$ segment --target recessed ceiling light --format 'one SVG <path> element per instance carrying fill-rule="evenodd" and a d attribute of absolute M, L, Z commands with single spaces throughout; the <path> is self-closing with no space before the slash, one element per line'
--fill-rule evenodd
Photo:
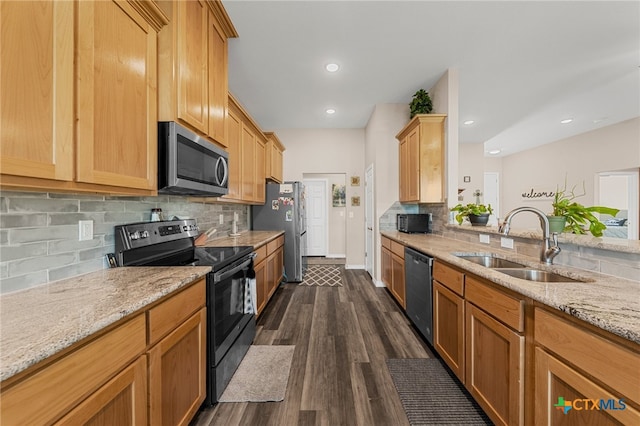
<path fill-rule="evenodd" d="M 328 110 L 327 108 L 325 112 L 330 115 L 334 114 L 336 111 L 335 109 L 329 108 Z"/>
<path fill-rule="evenodd" d="M 570 118 L 566 118 L 568 119 L 561 120 L 560 123 L 563 124 L 567 124 L 572 122 L 574 120 Z"/>
<path fill-rule="evenodd" d="M 338 71 L 339 67 L 339 65 L 334 63 L 330 63 L 326 65 L 325 68 L 328 72 L 333 72 L 331 73 Z"/>
<path fill-rule="evenodd" d="M 469 125 L 474 124 L 475 121 L 473 120 L 466 120 L 468 121 L 464 121 L 463 124 L 465 125 Z"/>
<path fill-rule="evenodd" d="M 496 155 L 500 153 L 501 153 L 501 149 L 492 149 L 494 150 L 490 150 L 487 152 L 491 155 Z"/>

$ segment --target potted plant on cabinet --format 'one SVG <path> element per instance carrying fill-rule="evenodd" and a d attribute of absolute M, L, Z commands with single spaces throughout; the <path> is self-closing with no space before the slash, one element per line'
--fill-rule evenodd
<path fill-rule="evenodd" d="M 490 215 L 493 214 L 493 210 L 490 204 L 486 205 L 482 204 L 470 203 L 465 205 L 459 204 L 449 210 L 456 212 L 455 219 L 461 225 L 466 217 L 468 219 L 472 226 L 486 226 Z"/>
<path fill-rule="evenodd" d="M 410 118 L 412 118 L 417 114 L 430 114 L 433 110 L 433 106 L 432 101 L 428 93 L 423 89 L 419 89 L 413 96 L 411 103 L 409 104 L 410 108 Z"/>
<path fill-rule="evenodd" d="M 587 207 L 575 201 L 576 198 L 585 195 L 586 191 L 583 189 L 583 194 L 575 194 L 575 186 L 568 192 L 565 183 L 565 188 L 556 190 L 552 204 L 553 209 L 552 214 L 548 215 L 550 232 L 560 233 L 565 231 L 577 234 L 584 234 L 587 226 L 590 233 L 596 237 L 601 237 L 606 226 L 592 213 L 607 214 L 615 217 L 620 210 L 602 206 L 595 206 Z"/>

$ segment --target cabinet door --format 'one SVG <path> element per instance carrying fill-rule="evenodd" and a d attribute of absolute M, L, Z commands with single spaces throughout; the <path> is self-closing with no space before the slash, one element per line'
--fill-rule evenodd
<path fill-rule="evenodd" d="M 73 180 L 74 140 L 73 124 L 74 78 L 74 3 L 69 1 L 2 1 L 0 5 L 1 30 L 0 35 L 0 107 L 0 169 L 2 174 L 69 181 Z"/>
<path fill-rule="evenodd" d="M 464 372 L 464 300 L 438 282 L 433 281 L 433 290 L 434 346 L 443 359 L 460 380 L 464 383 L 465 379 Z"/>
<path fill-rule="evenodd" d="M 206 308 L 203 308 L 179 326 L 159 343 L 149 350 L 149 420 L 151 425 L 187 425 L 197 411 L 206 396 Z"/>
<path fill-rule="evenodd" d="M 385 285 L 391 290 L 392 281 L 391 270 L 392 265 L 391 262 L 391 251 L 383 247 L 381 250 L 381 266 L 382 280 Z"/>
<path fill-rule="evenodd" d="M 208 135 L 224 147 L 228 147 L 226 132 L 226 123 L 228 104 L 228 94 L 227 49 L 227 39 L 212 11 L 209 11 L 208 28 L 208 112 Z"/>
<path fill-rule="evenodd" d="M 496 425 L 519 425 L 524 424 L 524 337 L 518 334 L 469 302 L 466 302 L 466 387 Z"/>
<path fill-rule="evenodd" d="M 575 370 L 538 347 L 535 351 L 535 425 L 603 425 L 635 425 L 640 424 L 640 413 L 628 404 L 623 407 L 620 403 L 620 395 L 615 395 L 598 385 L 586 376 Z M 606 401 L 608 409 L 597 409 L 591 404 L 595 397 L 598 401 L 598 408 L 600 400 Z M 571 408 L 565 412 L 564 407 L 568 403 Z"/>
<path fill-rule="evenodd" d="M 416 128 L 407 135 L 406 151 L 405 155 L 407 156 L 406 163 L 407 167 L 406 178 L 406 201 L 420 201 L 420 176 L 421 172 L 419 163 L 420 157 L 420 146 L 419 129 Z"/>
<path fill-rule="evenodd" d="M 276 260 L 275 253 L 271 253 L 268 257 L 266 261 L 267 266 L 266 267 L 266 289 L 267 299 L 270 297 L 275 287 L 276 264 Z"/>
<path fill-rule="evenodd" d="M 208 125 L 208 60 L 207 43 L 209 31 L 208 24 L 208 8 L 201 0 L 176 2 L 176 22 L 177 34 L 176 49 L 177 73 L 175 77 L 177 81 L 177 113 L 179 118 L 201 132 L 207 135 Z"/>
<path fill-rule="evenodd" d="M 276 265 L 275 284 L 276 289 L 282 280 L 284 271 L 284 247 L 280 246 L 276 252 Z"/>
<path fill-rule="evenodd" d="M 57 423 L 55 425 L 67 425 L 71 426 L 78 425 L 147 425 L 147 373 L 146 356 L 142 355 L 133 363 L 114 378 L 95 392 Z"/>
<path fill-rule="evenodd" d="M 245 201 L 252 201 L 256 199 L 256 193 L 255 195 L 256 186 L 255 182 L 256 176 L 255 164 L 256 148 L 255 136 L 251 130 L 243 126 L 241 142 L 241 147 L 242 167 L 241 172 L 242 176 L 241 181 L 241 198 Z"/>
<path fill-rule="evenodd" d="M 256 277 L 256 301 L 258 313 L 259 314 L 262 312 L 266 304 L 267 296 L 267 289 L 266 291 L 267 280 L 266 261 L 264 261 L 254 266 Z"/>
<path fill-rule="evenodd" d="M 407 139 L 406 137 L 400 141 L 399 148 L 399 201 L 404 202 L 409 201 L 408 195 L 408 160 L 408 146 Z"/>
<path fill-rule="evenodd" d="M 266 167 L 265 163 L 266 159 L 266 154 L 265 143 L 256 137 L 255 156 L 255 201 L 260 204 L 264 204 L 266 193 L 265 183 L 266 185 Z"/>
<path fill-rule="evenodd" d="M 111 1 L 89 2 L 77 2 L 78 13 L 77 96 L 77 181 L 82 182 L 152 190 L 156 188 L 157 152 L 157 103 L 156 99 L 157 73 L 157 32 L 127 1 Z"/>
<path fill-rule="evenodd" d="M 242 158 L 241 154 L 243 130 L 241 119 L 233 112 L 229 111 L 227 119 L 227 137 L 228 147 L 227 145 L 229 172 L 228 185 L 229 193 L 223 197 L 237 200 L 241 199 L 242 169 Z"/>
<path fill-rule="evenodd" d="M 397 300 L 403 308 L 406 308 L 405 293 L 405 275 L 404 260 L 398 256 L 392 253 L 391 258 L 392 292 Z"/>

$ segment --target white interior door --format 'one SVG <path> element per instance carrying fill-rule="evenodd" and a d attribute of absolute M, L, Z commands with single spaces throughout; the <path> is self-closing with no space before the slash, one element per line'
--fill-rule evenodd
<path fill-rule="evenodd" d="M 484 172 L 484 181 L 483 198 L 482 203 L 486 205 L 490 203 L 494 212 L 490 217 L 487 225 L 497 225 L 497 220 L 500 216 L 499 189 L 499 172 Z"/>
<path fill-rule="evenodd" d="M 307 245 L 306 256 L 327 256 L 328 240 L 328 181 L 325 179 L 304 179 L 303 182 L 305 186 L 306 198 L 307 234 Z"/>
<path fill-rule="evenodd" d="M 365 269 L 373 279 L 374 275 L 374 261 L 375 257 L 374 236 L 374 211 L 373 207 L 374 203 L 373 172 L 373 163 L 367 167 L 365 174 L 365 228 Z"/>

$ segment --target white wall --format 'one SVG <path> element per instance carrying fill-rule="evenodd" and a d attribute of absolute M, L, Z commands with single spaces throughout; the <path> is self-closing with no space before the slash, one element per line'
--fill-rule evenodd
<path fill-rule="evenodd" d="M 483 191 L 485 166 L 483 161 L 476 161 L 484 156 L 484 143 L 466 143 L 459 145 L 459 158 L 458 181 L 458 188 L 465 190 L 459 196 L 462 200 L 457 199 L 456 203 L 466 204 L 475 202 L 475 198 L 473 194 L 476 189 Z M 470 182 L 464 183 L 464 176 L 470 177 Z"/>
<path fill-rule="evenodd" d="M 551 200 L 534 201 L 521 199 L 521 192 L 531 188 L 555 190 L 557 185 L 563 186 L 566 178 L 569 188 L 576 184 L 580 192 L 584 181 L 587 194 L 576 201 L 588 206 L 595 203 L 595 193 L 594 188 L 597 181 L 597 173 L 602 172 L 637 168 L 640 164 L 640 117 L 626 121 L 508 156 L 502 159 L 503 174 L 502 179 L 502 199 L 503 213 L 517 207 L 527 205 L 539 208 L 546 212 L 551 211 Z M 519 215 L 513 222 L 514 226 L 527 227 L 538 227 L 537 219 L 532 215 Z"/>
<path fill-rule="evenodd" d="M 365 162 L 366 166 L 373 164 L 374 170 L 374 217 L 373 221 L 374 229 L 373 233 L 374 259 L 374 281 L 381 282 L 380 241 L 378 225 L 380 218 L 399 198 L 399 143 L 395 136 L 409 122 L 409 104 L 377 104 L 365 128 Z"/>
<path fill-rule="evenodd" d="M 290 181 L 301 181 L 305 174 L 344 174 L 346 178 L 346 192 L 347 206 L 345 210 L 346 222 L 346 263 L 348 267 L 364 267 L 364 190 L 363 186 L 365 165 L 364 129 L 277 129 L 276 133 L 286 148 L 283 154 L 283 171 L 284 179 Z M 359 176 L 361 181 L 360 186 L 350 186 L 351 176 Z M 351 196 L 361 196 L 360 206 L 351 206 Z"/>

